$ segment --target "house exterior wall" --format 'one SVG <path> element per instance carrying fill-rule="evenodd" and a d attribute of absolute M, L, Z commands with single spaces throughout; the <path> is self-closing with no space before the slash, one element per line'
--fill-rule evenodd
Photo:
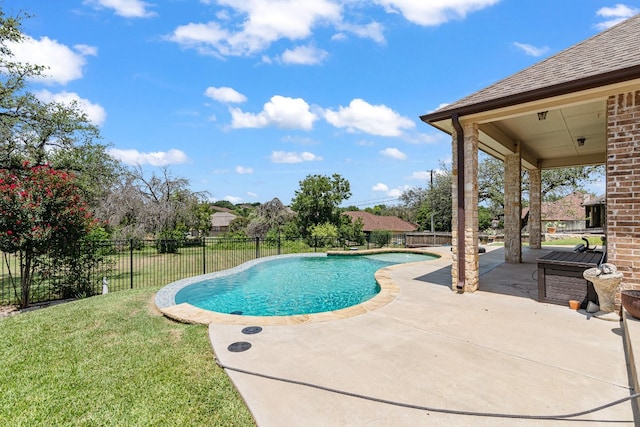
<path fill-rule="evenodd" d="M 607 118 L 606 207 L 607 213 L 606 226 L 608 262 L 614 264 L 624 276 L 622 282 L 623 288 L 640 289 L 640 224 L 640 90 L 609 97 L 607 101 Z M 620 293 L 616 297 L 616 304 L 620 307 Z"/>

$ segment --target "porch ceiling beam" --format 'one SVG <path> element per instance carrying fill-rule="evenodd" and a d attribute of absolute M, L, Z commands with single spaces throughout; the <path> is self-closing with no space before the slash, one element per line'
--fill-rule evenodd
<path fill-rule="evenodd" d="M 543 159 L 540 160 L 540 165 L 541 169 L 547 169 L 580 166 L 588 166 L 604 164 L 606 163 L 606 153 L 596 153 L 588 155 L 567 157 L 563 158 Z"/>

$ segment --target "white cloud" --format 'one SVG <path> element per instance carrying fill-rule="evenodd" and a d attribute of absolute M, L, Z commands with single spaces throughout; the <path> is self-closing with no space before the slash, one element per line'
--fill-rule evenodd
<path fill-rule="evenodd" d="M 152 5 L 140 0 L 85 0 L 84 4 L 92 5 L 97 9 L 105 8 L 108 9 L 113 9 L 116 15 L 129 18 L 142 18 L 155 16 L 157 14 L 147 9 Z"/>
<path fill-rule="evenodd" d="M 281 62 L 288 64 L 309 65 L 314 65 L 322 63 L 328 57 L 328 52 L 324 50 L 311 46 L 300 46 L 293 49 L 287 49 L 280 57 Z"/>
<path fill-rule="evenodd" d="M 205 96 L 217 101 L 224 103 L 242 103 L 247 100 L 246 96 L 229 87 L 208 87 L 205 91 Z"/>
<path fill-rule="evenodd" d="M 387 196 L 397 198 L 401 196 L 409 187 L 407 186 L 390 189 L 386 184 L 382 183 L 378 183 L 372 187 L 372 191 L 383 192 Z"/>
<path fill-rule="evenodd" d="M 465 18 L 468 13 L 479 10 L 494 5 L 500 0 L 394 0 L 375 0 L 376 3 L 382 5 L 388 13 L 400 13 L 409 21 L 419 25 L 428 26 L 434 26 L 442 24 L 454 19 L 460 19 Z"/>
<path fill-rule="evenodd" d="M 273 0 L 219 0 L 218 6 L 232 9 L 226 16 L 242 16 L 241 31 L 236 31 L 236 22 L 228 22 L 230 30 L 223 28 L 220 23 L 212 21 L 205 24 L 191 23 L 177 27 L 168 39 L 188 48 L 194 48 L 203 53 L 226 55 L 250 55 L 268 48 L 273 42 L 283 39 L 302 40 L 311 36 L 314 27 L 327 23 L 340 21 L 342 12 L 340 4 L 329 0 L 279 0 L 275 6 Z"/>
<path fill-rule="evenodd" d="M 346 31 L 351 33 L 358 37 L 371 39 L 380 44 L 387 43 L 384 34 L 384 29 L 383 25 L 377 22 L 372 22 L 365 25 L 358 25 L 343 23 L 337 27 L 342 31 Z M 331 40 L 342 40 L 348 37 L 342 32 L 333 36 Z"/>
<path fill-rule="evenodd" d="M 413 180 L 426 181 L 430 181 L 431 176 L 430 171 L 414 171 L 408 178 L 408 179 Z"/>
<path fill-rule="evenodd" d="M 374 135 L 385 136 L 398 136 L 402 135 L 404 129 L 410 129 L 415 127 L 415 123 L 411 120 L 402 116 L 388 107 L 383 105 L 372 105 L 361 99 L 353 99 L 350 103 L 348 107 L 340 107 L 337 112 L 329 109 L 325 110 L 325 118 L 329 123 L 338 128 L 345 128 L 350 132 L 354 132 L 359 131 Z"/>
<path fill-rule="evenodd" d="M 310 111 L 310 107 L 302 98 L 292 98 L 274 95 L 269 102 L 265 103 L 262 111 L 256 114 L 244 112 L 238 108 L 231 108 L 230 112 L 232 116 L 232 128 L 261 128 L 269 126 L 274 126 L 287 129 L 297 129 L 312 130 L 314 121 L 319 117 Z"/>
<path fill-rule="evenodd" d="M 390 189 L 389 188 L 386 184 L 382 183 L 378 183 L 372 187 L 373 192 L 374 191 L 386 192 Z"/>
<path fill-rule="evenodd" d="M 254 172 L 252 168 L 248 167 L 238 166 L 236 166 L 235 171 L 239 174 L 251 174 Z"/>
<path fill-rule="evenodd" d="M 406 160 L 407 156 L 407 155 L 396 148 L 386 148 L 380 152 L 382 154 L 387 157 L 389 157 L 398 160 Z"/>
<path fill-rule="evenodd" d="M 247 192 L 247 195 L 253 198 L 257 198 L 258 196 L 258 194 L 256 193 L 251 192 Z"/>
<path fill-rule="evenodd" d="M 274 163 L 298 163 L 312 161 L 319 161 L 323 160 L 323 158 L 312 153 L 308 152 L 297 153 L 295 152 L 273 151 L 269 159 Z"/>
<path fill-rule="evenodd" d="M 240 197 L 234 196 L 226 196 L 222 199 L 225 200 L 226 200 L 234 204 L 237 204 L 242 202 L 244 200 Z"/>
<path fill-rule="evenodd" d="M 407 188 L 405 187 L 401 188 L 397 188 L 389 190 L 387 193 L 388 196 L 397 198 L 398 197 L 399 197 L 405 192 Z"/>
<path fill-rule="evenodd" d="M 18 43 L 7 42 L 7 45 L 14 55 L 14 61 L 43 66 L 47 68 L 43 72 L 43 79 L 46 83 L 55 84 L 66 84 L 71 81 L 79 79 L 83 76 L 83 69 L 86 64 L 85 55 L 97 55 L 97 49 L 87 45 L 75 45 L 75 51 L 67 46 L 47 37 L 43 37 L 37 40 L 27 36 L 22 42 Z"/>
<path fill-rule="evenodd" d="M 640 13 L 640 9 L 630 7 L 626 5 L 622 4 L 617 4 L 613 7 L 604 7 L 598 10 L 596 13 L 599 16 L 606 19 L 606 20 L 600 23 L 596 24 L 596 29 L 603 30 L 609 28 L 621 22 L 630 17 Z"/>
<path fill-rule="evenodd" d="M 378 0 L 368 2 L 349 0 L 344 1 L 332 0 L 230 0 L 200 1 L 217 8 L 212 12 L 217 19 L 207 22 L 191 22 L 176 27 L 165 38 L 185 48 L 194 49 L 201 54 L 219 56 L 249 56 L 261 53 L 280 41 L 297 42 L 310 39 L 317 28 L 329 28 L 336 31 L 331 40 L 345 40 L 349 35 L 370 39 L 381 44 L 386 43 L 383 25 L 375 21 L 363 24 L 362 19 L 375 14 L 381 5 L 387 13 L 401 14 L 406 20 L 419 25 L 439 25 L 453 19 L 464 19 L 467 14 L 495 4 L 500 0 Z M 299 62 L 301 52 L 291 48 L 281 60 L 288 61 L 292 51 L 296 53 L 293 59 Z M 270 55 L 263 55 L 263 61 L 271 63 Z M 311 55 L 315 60 L 314 64 L 319 63 L 317 55 Z M 310 57 L 306 53 L 302 57 L 308 61 Z"/>
<path fill-rule="evenodd" d="M 148 164 L 154 166 L 164 166 L 172 164 L 178 164 L 187 162 L 188 158 L 186 154 L 180 150 L 172 149 L 166 152 L 161 152 L 163 151 L 146 153 L 133 149 L 118 149 L 112 148 L 107 151 L 111 156 L 121 161 L 126 164 L 135 166 Z"/>
<path fill-rule="evenodd" d="M 106 120 L 107 113 L 101 105 L 92 103 L 88 100 L 80 97 L 77 93 L 69 92 L 52 93 L 47 90 L 36 91 L 35 94 L 37 98 L 46 103 L 55 102 L 70 106 L 75 103 L 79 109 L 86 114 L 90 122 L 97 126 L 103 125 Z"/>
<path fill-rule="evenodd" d="M 549 51 L 549 47 L 546 46 L 542 47 L 538 47 L 528 44 L 516 42 L 513 42 L 513 45 L 527 54 L 527 55 L 535 57 L 539 57 L 545 54 Z"/>

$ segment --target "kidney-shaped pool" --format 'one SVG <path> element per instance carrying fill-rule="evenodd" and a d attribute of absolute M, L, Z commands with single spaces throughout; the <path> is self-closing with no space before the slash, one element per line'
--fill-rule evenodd
<path fill-rule="evenodd" d="M 389 265 L 435 259 L 435 255 L 404 252 L 389 252 L 375 254 L 351 256 L 328 256 L 324 254 L 305 254 L 269 257 L 252 261 L 230 270 L 197 277 L 187 281 L 180 281 L 163 288 L 156 297 L 156 303 L 161 308 L 168 303 L 178 304 L 187 303 L 203 309 L 221 313 L 251 316 L 286 316 L 317 313 L 337 310 L 359 304 L 374 297 L 381 290 L 374 277 L 376 271 Z"/>

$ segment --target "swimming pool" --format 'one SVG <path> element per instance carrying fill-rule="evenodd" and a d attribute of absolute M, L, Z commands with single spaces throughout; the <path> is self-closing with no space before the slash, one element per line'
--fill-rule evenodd
<path fill-rule="evenodd" d="M 196 307 L 215 312 L 248 316 L 286 316 L 318 313 L 337 310 L 359 304 L 372 298 L 381 290 L 373 274 L 384 267 L 401 263 L 430 260 L 437 257 L 429 254 L 403 253 L 392 252 L 357 256 L 328 256 L 324 254 L 303 254 L 271 257 L 255 260 L 232 269 L 203 276 L 177 286 L 173 284 L 167 287 L 175 304 L 187 303 Z"/>

